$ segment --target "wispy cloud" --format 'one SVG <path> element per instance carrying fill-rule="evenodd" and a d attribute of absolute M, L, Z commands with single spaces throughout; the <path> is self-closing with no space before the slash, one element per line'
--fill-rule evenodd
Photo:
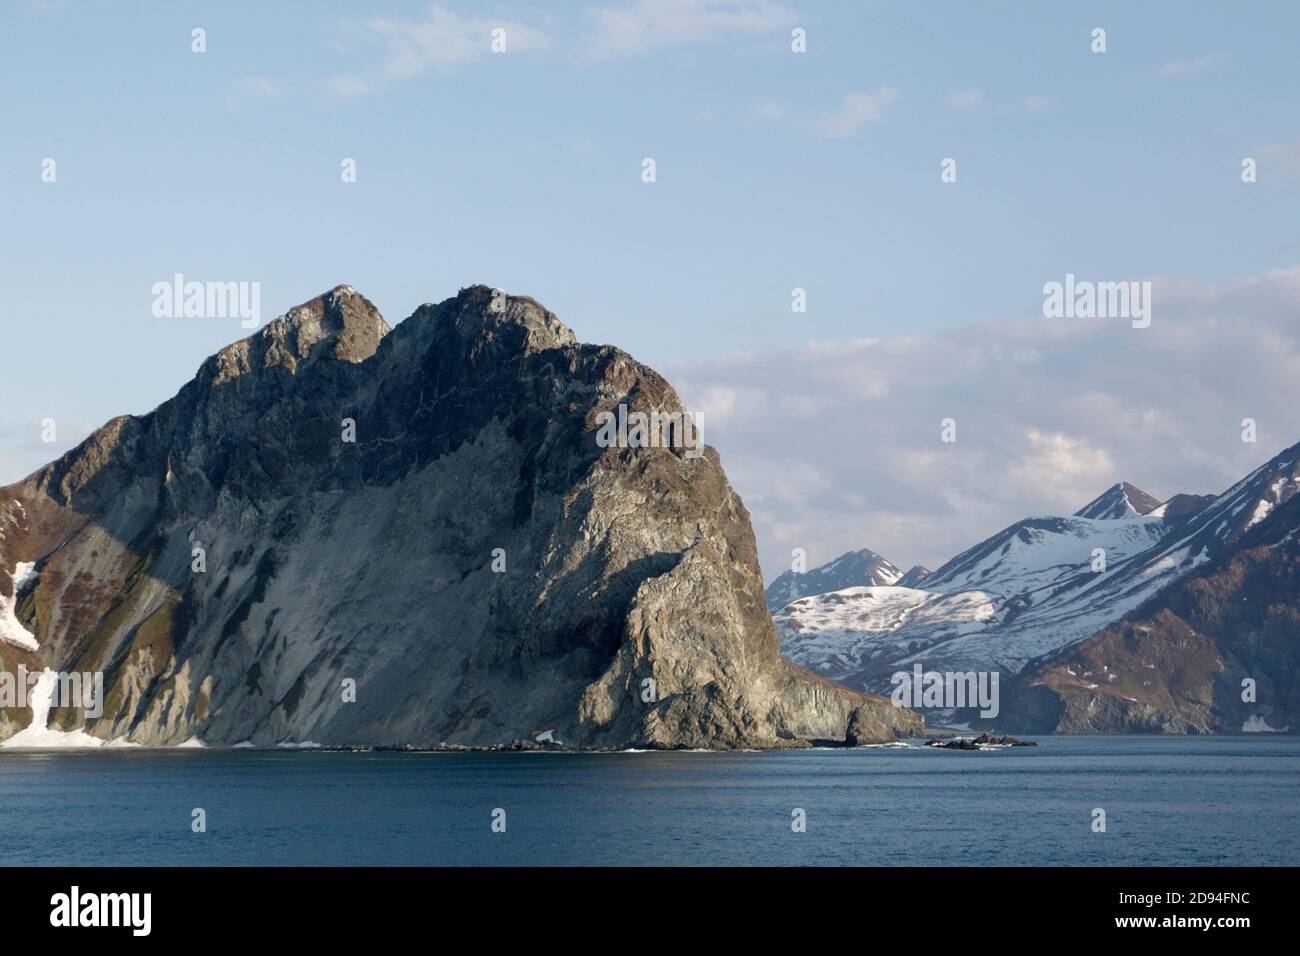
<path fill-rule="evenodd" d="M 1231 58 L 1225 53 L 1213 53 L 1189 60 L 1173 61 L 1166 62 L 1159 67 L 1157 72 L 1163 77 L 1169 78 L 1186 76 L 1207 70 L 1226 62 Z"/>
<path fill-rule="evenodd" d="M 1300 139 L 1294 142 L 1263 145 L 1253 152 L 1259 163 L 1259 177 L 1261 182 L 1276 181 L 1292 182 L 1300 181 Z"/>
<path fill-rule="evenodd" d="M 762 100 L 750 103 L 750 113 L 756 119 L 768 121 L 777 121 L 786 118 L 789 112 L 783 103 L 773 100 Z"/>
<path fill-rule="evenodd" d="M 1053 101 L 1049 97 L 1034 95 L 1024 98 L 1023 105 L 1026 111 L 1031 112 L 1044 112 L 1050 110 L 1053 105 Z"/>
<path fill-rule="evenodd" d="M 899 98 L 899 91 L 892 87 L 884 86 L 871 93 L 855 93 L 846 95 L 839 110 L 822 115 L 813 124 L 814 130 L 824 136 L 835 138 L 845 138 L 853 135 L 865 124 L 878 121 L 882 118 L 886 109 Z"/>
<path fill-rule="evenodd" d="M 984 101 L 983 91 L 975 88 L 952 91 L 945 100 L 950 108 L 958 110 L 966 110 L 980 106 Z"/>
<path fill-rule="evenodd" d="M 589 55 L 597 60 L 642 55 L 662 47 L 687 45 L 735 35 L 756 34 L 793 26 L 793 11 L 775 0 L 634 0 L 630 3 L 592 7 L 588 11 L 592 30 L 586 41 Z"/>
<path fill-rule="evenodd" d="M 273 99 L 283 94 L 284 88 L 280 82 L 269 77 L 258 75 L 249 75 L 238 78 L 232 86 L 237 95 L 252 99 Z"/>
<path fill-rule="evenodd" d="M 236 79 L 229 85 L 226 98 L 226 109 L 235 113 L 240 112 L 245 104 L 255 102 L 267 102 L 281 97 L 286 91 L 286 82 L 261 75 L 246 75 Z"/>
<path fill-rule="evenodd" d="M 389 83 L 405 81 L 433 72 L 451 74 L 471 63 L 492 55 L 493 31 L 504 30 L 505 55 L 546 50 L 551 46 L 550 38 L 540 29 L 514 20 L 464 17 L 441 6 L 432 5 L 422 19 L 375 17 L 360 23 L 345 23 L 341 28 L 344 49 L 378 48 L 378 55 L 371 63 L 327 77 L 323 84 L 326 92 L 339 97 L 353 97 L 371 93 Z"/>

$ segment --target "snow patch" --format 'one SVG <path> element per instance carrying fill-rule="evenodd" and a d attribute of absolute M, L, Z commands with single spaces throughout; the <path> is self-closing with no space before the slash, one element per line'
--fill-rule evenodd
<path fill-rule="evenodd" d="M 1272 727 L 1261 717 L 1257 715 L 1253 715 L 1242 724 L 1242 733 L 1287 733 L 1290 727 L 1276 728 Z"/>
<path fill-rule="evenodd" d="M 1273 503 L 1265 499 L 1260 499 L 1257 503 L 1254 511 L 1245 528 L 1251 528 L 1266 518 L 1273 508 Z"/>
<path fill-rule="evenodd" d="M 107 741 L 81 730 L 61 731 L 47 727 L 58 675 L 53 669 L 46 668 L 29 691 L 28 701 L 32 714 L 32 722 L 28 727 L 0 743 L 0 749 L 96 749 L 107 746 L 136 746 L 124 740 Z"/>
<path fill-rule="evenodd" d="M 0 595 L 0 640 L 28 651 L 38 650 L 38 643 L 34 634 L 28 631 L 17 618 L 16 613 L 19 592 L 28 582 L 36 577 L 34 562 L 19 562 L 11 575 L 13 586 L 13 596 L 9 598 Z"/>

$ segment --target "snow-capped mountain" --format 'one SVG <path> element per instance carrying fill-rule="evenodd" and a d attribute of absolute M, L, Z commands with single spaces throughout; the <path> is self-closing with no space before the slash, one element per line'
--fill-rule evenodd
<path fill-rule="evenodd" d="M 1031 662 L 1088 638 L 1149 600 L 1165 587 L 1215 558 L 1295 493 L 1300 479 L 1300 448 L 1286 450 L 1217 497 L 1178 495 L 1161 504 L 1126 482 L 1112 487 L 1072 517 L 1028 517 L 951 559 L 925 579 L 921 588 L 862 587 L 796 600 L 775 615 L 784 653 L 798 663 L 833 680 L 879 692 L 889 690 L 889 675 L 921 663 L 928 671 L 994 670 L 1013 675 Z"/>
<path fill-rule="evenodd" d="M 1160 502 L 1145 492 L 1126 482 L 1120 482 L 1108 489 L 1102 494 L 1075 513 L 1076 517 L 1098 519 L 1135 517 L 1149 514 L 1159 506 Z"/>
<path fill-rule="evenodd" d="M 932 574 L 931 570 L 920 565 L 914 565 L 896 582 L 898 586 L 913 588 L 918 587 L 922 583 Z"/>
<path fill-rule="evenodd" d="M 1246 516 L 1227 536 L 1218 556 L 1165 588 L 1139 608 L 1085 640 L 1030 664 L 1002 690 L 1007 706 L 1000 727 L 1033 732 L 1088 733 L 1228 733 L 1300 730 L 1300 641 L 1300 603 L 1297 599 L 1297 580 L 1300 569 L 1300 498 L 1293 464 L 1277 461 L 1216 500 L 1216 512 Z M 1201 530 L 1228 530 L 1217 518 Z"/>
<path fill-rule="evenodd" d="M 982 632 L 998 616 L 997 597 L 982 591 L 965 591 L 947 595 L 927 590 L 895 586 L 855 587 L 792 601 L 774 616 L 780 638 L 783 655 L 826 677 L 849 683 L 876 659 L 886 663 L 900 658 L 910 652 L 962 634 Z"/>
<path fill-rule="evenodd" d="M 776 611 L 792 600 L 802 597 L 821 594 L 850 587 L 895 585 L 904 575 L 902 571 L 883 557 L 867 549 L 848 552 L 825 564 L 805 572 L 787 571 L 774 580 L 765 592 L 769 610 Z"/>

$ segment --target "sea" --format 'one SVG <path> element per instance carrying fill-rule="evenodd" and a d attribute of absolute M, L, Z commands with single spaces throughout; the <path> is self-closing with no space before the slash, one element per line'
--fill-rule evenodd
<path fill-rule="evenodd" d="M 199 749 L 0 752 L 0 866 L 469 865 L 757 866 L 1300 865 L 1300 737 L 1262 734 L 1233 737 L 1040 737 L 1037 746 L 968 752 L 933 749 L 916 742 L 872 748 L 753 752 L 435 753 Z"/>

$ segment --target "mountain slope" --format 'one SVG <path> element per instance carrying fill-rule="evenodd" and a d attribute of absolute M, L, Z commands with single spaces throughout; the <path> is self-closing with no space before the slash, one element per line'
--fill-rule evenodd
<path fill-rule="evenodd" d="M 870 550 L 863 549 L 855 552 L 848 552 L 821 566 L 802 573 L 787 571 L 774 580 L 765 591 L 768 609 L 776 611 L 795 598 L 825 593 L 851 587 L 895 584 L 904 573 L 888 561 Z"/>
<path fill-rule="evenodd" d="M 1148 513 L 1154 517 L 1161 517 L 1167 520 L 1191 518 L 1215 499 L 1215 495 L 1197 495 L 1180 493 L 1173 496 Z"/>
<path fill-rule="evenodd" d="M 681 409 L 669 383 L 616 348 L 586 345 L 538 303 L 475 286 L 440 304 L 423 306 L 391 332 L 371 303 L 346 286 L 316 298 L 210 358 L 178 395 L 147 416 L 116 418 L 62 458 L 0 493 L 0 595 L 36 648 L 0 640 L 0 666 L 103 674 L 107 699 L 98 719 L 79 709 L 54 709 L 49 728 L 147 744 L 177 744 L 196 736 L 210 744 L 497 744 L 552 729 L 555 738 L 581 746 L 723 747 L 788 745 L 800 738 L 843 738 L 850 713 L 862 707 L 884 737 L 920 728 L 915 715 L 818 679 L 782 659 L 765 605 L 749 519 L 712 449 L 601 447 L 596 416 L 625 404 L 632 411 Z M 34 707 L 4 712 L 0 738 L 22 729 Z"/>
<path fill-rule="evenodd" d="M 947 595 L 920 589 L 892 586 L 854 588 L 793 600 L 774 616 L 784 655 L 817 673 L 849 683 L 874 677 L 879 691 L 889 687 L 874 671 L 875 662 L 893 670 L 892 661 L 959 634 L 981 632 L 997 617 L 997 598 L 982 591 L 965 591 Z"/>
<path fill-rule="evenodd" d="M 1300 448 L 1286 450 L 1217 497 L 1175 496 L 1168 509 L 1152 508 L 1147 515 L 1120 516 L 1119 499 L 1145 507 L 1150 503 L 1118 485 L 1084 509 L 1107 517 L 1053 517 L 1024 519 L 950 560 L 924 580 L 923 589 L 904 596 L 859 589 L 797 601 L 775 616 L 786 654 L 811 670 L 854 687 L 887 692 L 891 673 L 917 665 L 940 671 L 997 670 L 1006 677 L 1095 635 L 1160 594 L 1169 585 L 1235 551 L 1239 542 L 1293 496 L 1300 485 Z M 882 618 L 880 605 L 907 604 L 908 614 Z M 960 612 L 934 595 L 966 599 Z M 935 614 L 917 614 L 916 609 L 933 607 Z"/>
<path fill-rule="evenodd" d="M 1001 724 L 1015 729 L 1067 733 L 1208 733 L 1300 729 L 1300 533 L 1300 497 L 1291 496 L 1265 519 L 1250 526 L 1217 559 L 1166 589 L 1134 612 L 1090 638 L 1027 668 L 1008 689 L 1009 706 Z M 1245 682 L 1253 683 L 1252 694 L 1245 693 Z"/>

